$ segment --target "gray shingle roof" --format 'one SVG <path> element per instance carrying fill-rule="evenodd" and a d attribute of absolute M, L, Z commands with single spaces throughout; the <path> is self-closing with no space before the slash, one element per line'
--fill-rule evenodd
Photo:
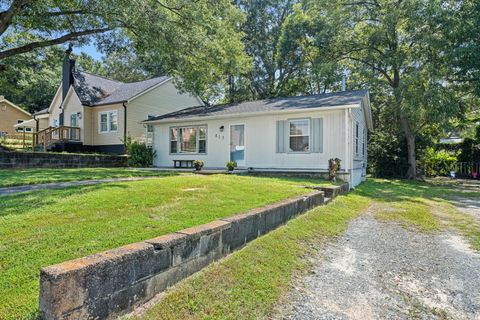
<path fill-rule="evenodd" d="M 299 96 L 269 99 L 213 106 L 206 107 L 202 106 L 186 108 L 175 112 L 159 116 L 150 120 L 151 121 L 169 119 L 173 120 L 197 118 L 216 116 L 240 115 L 250 113 L 288 110 L 303 109 L 361 104 L 363 98 L 368 94 L 368 90 L 353 90 L 347 91 L 323 94 Z"/>
<path fill-rule="evenodd" d="M 74 89 L 83 105 L 91 106 L 118 103 L 127 101 L 142 92 L 152 87 L 169 79 L 169 77 L 164 76 L 138 82 L 130 83 L 124 83 L 88 73 L 87 72 L 75 71 L 74 74 Z"/>

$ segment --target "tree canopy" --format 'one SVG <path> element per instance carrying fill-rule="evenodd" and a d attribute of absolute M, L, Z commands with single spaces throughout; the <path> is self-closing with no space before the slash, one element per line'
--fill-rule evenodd
<path fill-rule="evenodd" d="M 4 95 L 14 96 L 16 102 L 33 110 L 46 106 L 59 78 L 60 48 L 51 45 L 67 42 L 80 46 L 93 42 L 104 55 L 103 61 L 95 61 L 84 54 L 79 56 L 81 68 L 122 81 L 135 81 L 161 74 L 172 74 L 181 88 L 201 96 L 206 101 L 238 101 L 283 96 L 320 93 L 340 90 L 344 78 L 348 89 L 366 88 L 370 90 L 375 126 L 369 145 L 372 168 L 387 175 L 405 174 L 411 178 L 417 177 L 417 161 L 427 146 L 434 144 L 438 137 L 478 119 L 480 87 L 480 38 L 474 30 L 480 29 L 480 2 L 473 0 L 373 0 L 366 1 L 310 0 L 239 0 L 234 3 L 227 0 L 200 0 L 196 1 L 170 0 L 95 1 L 87 0 L 11 0 L 0 4 L 0 64 L 4 66 L 0 74 L 0 84 Z"/>

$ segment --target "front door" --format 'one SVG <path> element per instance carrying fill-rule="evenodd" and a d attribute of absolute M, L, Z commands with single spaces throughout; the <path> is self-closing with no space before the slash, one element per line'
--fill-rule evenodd
<path fill-rule="evenodd" d="M 230 125 L 230 161 L 235 161 L 239 167 L 246 167 L 245 156 L 245 125 L 243 124 Z"/>

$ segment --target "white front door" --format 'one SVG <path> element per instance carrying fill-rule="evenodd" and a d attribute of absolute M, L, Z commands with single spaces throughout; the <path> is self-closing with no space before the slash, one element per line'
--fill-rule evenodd
<path fill-rule="evenodd" d="M 245 154 L 246 151 L 245 146 L 245 124 L 236 124 L 230 126 L 230 161 L 235 161 L 239 167 L 246 167 Z"/>

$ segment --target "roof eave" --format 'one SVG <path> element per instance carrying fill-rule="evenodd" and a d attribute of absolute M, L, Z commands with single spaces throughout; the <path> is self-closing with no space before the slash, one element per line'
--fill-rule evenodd
<path fill-rule="evenodd" d="M 343 105 L 327 107 L 305 108 L 288 110 L 289 109 L 280 110 L 243 113 L 232 114 L 213 116 L 200 116 L 185 118 L 173 118 L 154 120 L 146 120 L 139 123 L 146 123 L 150 124 L 171 123 L 184 122 L 204 120 L 212 120 L 221 119 L 236 118 L 256 116 L 262 115 L 277 114 L 285 114 L 306 112 L 315 111 L 325 111 L 342 109 L 353 108 L 360 108 L 360 103 L 353 104 Z"/>
<path fill-rule="evenodd" d="M 18 106 L 13 103 L 7 99 L 4 99 L 0 101 L 0 102 L 4 102 L 8 103 L 11 107 L 25 114 L 30 116 L 31 118 L 32 116 L 32 114 Z"/>

